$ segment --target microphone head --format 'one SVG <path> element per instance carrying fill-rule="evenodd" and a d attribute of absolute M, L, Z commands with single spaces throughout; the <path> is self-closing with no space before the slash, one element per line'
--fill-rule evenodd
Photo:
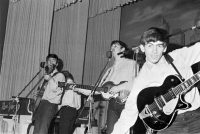
<path fill-rule="evenodd" d="M 40 65 L 41 68 L 44 68 L 45 66 L 45 62 L 41 62 Z"/>
<path fill-rule="evenodd" d="M 112 51 L 107 51 L 106 53 L 106 57 L 110 59 L 111 57 L 112 59 Z"/>
<path fill-rule="evenodd" d="M 139 46 L 135 47 L 132 47 L 132 51 L 135 53 L 139 53 L 141 50 Z"/>
<path fill-rule="evenodd" d="M 49 67 L 50 66 L 45 66 L 44 68 L 46 73 L 49 74 L 50 74 L 56 69 L 56 65 L 54 63 L 53 65 Z"/>

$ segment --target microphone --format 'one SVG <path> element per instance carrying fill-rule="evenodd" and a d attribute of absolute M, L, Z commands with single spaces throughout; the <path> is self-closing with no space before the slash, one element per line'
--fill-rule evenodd
<path fill-rule="evenodd" d="M 41 68 L 45 68 L 45 62 L 40 62 L 40 66 Z"/>
<path fill-rule="evenodd" d="M 132 47 L 131 50 L 135 51 L 140 49 L 140 47 L 138 46 L 136 47 Z"/>
<path fill-rule="evenodd" d="M 54 64 L 53 63 L 52 67 L 46 66 L 44 67 L 45 71 L 47 74 L 51 74 L 56 68 L 56 65 Z"/>
<path fill-rule="evenodd" d="M 130 49 L 136 53 L 139 53 L 140 47 L 138 46 L 137 47 L 133 47 Z"/>
<path fill-rule="evenodd" d="M 171 37 L 179 34 L 184 33 L 191 30 L 200 29 L 200 21 L 197 22 L 198 24 L 186 29 L 173 33 L 168 35 L 166 38 L 170 38 Z"/>
<path fill-rule="evenodd" d="M 136 47 L 134 47 L 130 49 L 126 50 L 122 52 L 117 53 L 117 55 L 121 55 L 121 57 L 123 57 L 127 58 L 132 59 L 133 56 L 139 53 L 140 47 L 138 46 Z"/>
<path fill-rule="evenodd" d="M 107 51 L 106 53 L 106 57 L 109 59 L 112 58 L 112 51 Z"/>
<path fill-rule="evenodd" d="M 117 55 L 121 55 L 121 54 L 125 55 L 134 53 L 134 51 L 132 50 L 125 50 L 125 51 L 117 53 Z"/>

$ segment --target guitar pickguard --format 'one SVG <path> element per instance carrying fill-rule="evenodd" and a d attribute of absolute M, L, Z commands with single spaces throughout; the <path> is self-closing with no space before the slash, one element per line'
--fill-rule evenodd
<path fill-rule="evenodd" d="M 173 113 L 177 105 L 179 98 L 176 98 L 170 101 L 164 106 L 162 110 L 163 110 L 164 114 L 169 115 Z"/>
<path fill-rule="evenodd" d="M 122 81 L 118 84 L 114 84 L 113 82 L 109 81 L 105 83 L 104 83 L 102 87 L 107 88 L 108 90 L 104 92 L 101 92 L 102 95 L 104 99 L 108 100 L 112 98 L 115 98 L 116 102 L 120 104 L 124 104 L 126 102 L 126 98 L 127 99 L 130 92 L 129 91 L 125 91 L 125 90 L 115 94 L 110 94 L 109 91 L 113 86 L 117 86 L 126 82 L 128 81 Z"/>

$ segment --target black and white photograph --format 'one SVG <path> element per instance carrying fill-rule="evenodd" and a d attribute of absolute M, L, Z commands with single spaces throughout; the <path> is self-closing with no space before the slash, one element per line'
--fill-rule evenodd
<path fill-rule="evenodd" d="M 200 134 L 200 36 L 200 0 L 0 0 L 0 134 Z"/>

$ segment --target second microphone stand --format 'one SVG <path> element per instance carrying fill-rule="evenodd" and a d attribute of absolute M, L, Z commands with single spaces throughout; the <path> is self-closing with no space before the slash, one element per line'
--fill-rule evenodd
<path fill-rule="evenodd" d="M 109 57 L 107 62 L 106 64 L 100 73 L 99 77 L 96 83 L 95 84 L 94 89 L 93 89 L 88 97 L 86 102 L 89 102 L 89 107 L 88 120 L 87 131 L 84 133 L 88 134 L 92 134 L 92 127 L 93 113 L 93 109 L 92 107 L 94 102 L 94 98 L 95 92 L 99 85 L 101 81 L 102 76 L 107 67 L 111 57 Z"/>
<path fill-rule="evenodd" d="M 16 101 L 16 105 L 15 108 L 16 106 L 15 112 L 13 117 L 14 123 L 15 121 L 14 126 L 14 132 L 15 134 L 16 126 L 16 122 L 18 122 L 18 116 L 17 116 L 19 108 L 20 108 L 19 99 L 19 97 L 25 90 L 32 82 L 39 74 L 41 72 L 41 68 L 35 75 L 28 83 L 29 84 L 25 85 L 25 87 L 19 92 L 17 96 L 13 96 L 14 100 L 12 101 Z"/>

